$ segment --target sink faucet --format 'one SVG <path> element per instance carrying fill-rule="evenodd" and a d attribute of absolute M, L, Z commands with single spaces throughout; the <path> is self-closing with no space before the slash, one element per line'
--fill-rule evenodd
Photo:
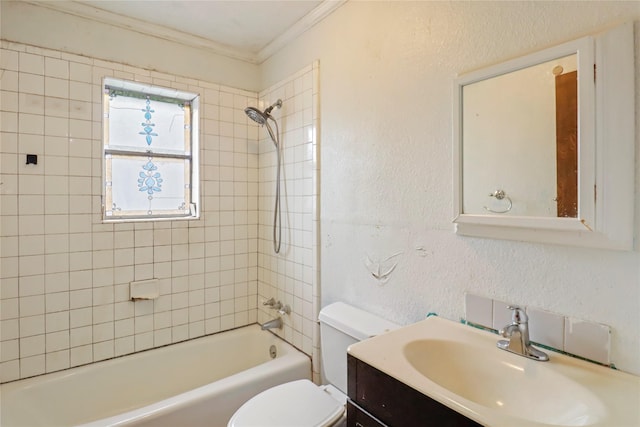
<path fill-rule="evenodd" d="M 528 317 L 524 310 L 516 306 L 508 306 L 508 309 L 512 310 L 512 323 L 506 326 L 504 329 L 500 330 L 500 334 L 509 340 L 500 340 L 496 343 L 498 348 L 538 361 L 546 361 L 550 359 L 547 354 L 531 346 L 529 338 L 528 321 Z"/>
<path fill-rule="evenodd" d="M 263 330 L 274 329 L 282 329 L 282 325 L 283 325 L 282 319 L 279 317 L 268 321 L 261 325 L 261 329 Z"/>

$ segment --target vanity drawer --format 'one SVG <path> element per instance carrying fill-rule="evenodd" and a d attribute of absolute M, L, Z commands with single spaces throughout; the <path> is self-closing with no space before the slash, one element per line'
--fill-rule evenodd
<path fill-rule="evenodd" d="M 357 405 L 367 412 L 371 414 L 383 423 L 391 427 L 417 426 L 432 427 L 476 427 L 480 425 L 447 407 L 352 356 L 348 354 L 348 397 Z M 348 427 L 354 427 L 357 425 L 349 423 Z M 363 424 L 363 426 L 376 424 Z"/>
<path fill-rule="evenodd" d="M 347 427 L 387 427 L 386 425 L 380 422 L 371 415 L 366 412 L 352 402 L 353 401 L 347 400 Z"/>

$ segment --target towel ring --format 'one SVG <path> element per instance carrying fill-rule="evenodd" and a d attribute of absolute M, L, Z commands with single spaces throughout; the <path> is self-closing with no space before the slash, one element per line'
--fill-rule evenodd
<path fill-rule="evenodd" d="M 512 208 L 513 204 L 512 201 L 505 191 L 501 189 L 497 189 L 497 190 L 490 194 L 489 195 L 490 197 L 494 197 L 498 200 L 506 200 L 508 206 L 503 210 L 498 211 L 490 208 L 484 205 L 484 209 L 492 213 L 496 213 L 500 214 L 509 212 Z"/>

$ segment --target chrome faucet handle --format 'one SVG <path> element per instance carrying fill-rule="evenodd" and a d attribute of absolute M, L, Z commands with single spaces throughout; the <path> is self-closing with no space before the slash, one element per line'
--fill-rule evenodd
<path fill-rule="evenodd" d="M 289 305 L 287 304 L 285 304 L 285 305 L 280 308 L 279 308 L 278 312 L 282 315 L 288 314 L 287 315 L 291 313 L 291 309 Z"/>
<path fill-rule="evenodd" d="M 524 309 L 523 309 L 518 306 L 516 306 L 510 305 L 506 307 L 511 310 L 512 310 L 512 323 L 515 324 L 521 324 L 528 323 L 528 317 Z"/>
<path fill-rule="evenodd" d="M 264 302 L 263 301 L 263 305 L 267 306 L 272 309 L 279 310 L 281 310 L 282 306 L 282 303 L 279 301 L 275 301 L 275 299 L 273 297 L 268 300 Z"/>

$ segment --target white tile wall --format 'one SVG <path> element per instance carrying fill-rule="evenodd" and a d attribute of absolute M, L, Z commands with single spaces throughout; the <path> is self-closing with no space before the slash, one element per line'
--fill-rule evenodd
<path fill-rule="evenodd" d="M 591 360 L 606 364 L 610 363 L 611 332 L 608 326 L 571 318 L 565 318 L 564 333 L 564 350 L 572 354 L 576 354 Z"/>
<path fill-rule="evenodd" d="M 493 329 L 498 330 L 511 323 L 513 314 L 512 310 L 507 307 L 512 306 L 518 306 L 517 304 L 513 304 L 508 302 L 493 300 L 493 316 L 491 325 Z"/>
<path fill-rule="evenodd" d="M 258 234 L 258 161 L 256 147 L 258 128 L 249 124 L 242 108 L 257 101 L 257 94 L 220 85 L 65 53 L 2 41 L 1 61 L 0 210 L 0 327 L 0 382 L 4 382 L 101 360 L 256 322 L 257 318 Z M 199 93 L 202 101 L 201 144 L 201 219 L 195 221 L 101 224 L 101 83 L 105 75 Z M 287 96 L 286 144 L 291 146 L 286 157 L 299 162 L 304 151 L 291 141 L 294 133 L 302 134 L 302 118 L 311 107 L 309 78 L 301 74 L 290 83 L 300 90 Z M 153 301 L 130 302 L 128 282 L 153 278 L 159 280 L 160 297 Z M 316 271 L 308 245 L 289 267 L 308 287 L 315 284 L 307 270 Z M 311 239 L 311 219 L 307 211 L 295 210 L 295 245 Z M 297 313 L 310 313 L 311 290 L 292 286 L 300 300 L 290 300 Z M 287 336 L 311 353 L 310 324 Z M 25 154 L 38 154 L 38 165 L 25 165 Z M 296 195 L 295 208 L 310 204 Z M 305 98 L 305 108 L 290 110 Z M 309 180 L 294 187 L 308 189 Z M 290 168 L 300 171 L 299 166 L 289 160 Z M 306 127 L 314 125 L 309 114 Z M 306 181 L 314 174 L 303 172 Z"/>
<path fill-rule="evenodd" d="M 570 353 L 579 354 L 568 350 L 564 343 L 564 331 L 565 327 L 564 323 L 565 317 L 560 315 L 546 311 L 529 307 L 526 309 L 529 319 L 529 327 L 530 339 L 535 342 L 541 343 L 557 349 L 564 349 Z"/>
<path fill-rule="evenodd" d="M 490 299 L 467 293 L 465 295 L 465 306 L 466 320 L 477 325 L 492 325 L 493 321 L 493 301 Z"/>
<path fill-rule="evenodd" d="M 610 357 L 611 347 L 611 331 L 608 326 L 592 322 L 572 318 L 531 307 L 526 307 L 526 312 L 528 316 L 530 339 L 534 342 L 571 354 L 607 365 L 611 363 Z M 465 294 L 465 301 L 466 321 L 495 330 L 500 330 L 511 322 L 512 311 L 506 308 L 510 303 L 471 294 Z"/>
<path fill-rule="evenodd" d="M 279 254 L 274 253 L 272 239 L 273 215 L 276 179 L 276 152 L 267 131 L 255 125 L 249 127 L 250 140 L 255 135 L 259 141 L 257 146 L 250 146 L 249 161 L 249 187 L 258 190 L 258 249 L 258 320 L 263 322 L 275 317 L 278 313 L 262 306 L 261 302 L 273 297 L 291 306 L 291 315 L 283 315 L 284 329 L 278 333 L 294 345 L 314 358 L 314 380 L 319 381 L 319 330 L 317 324 L 317 317 L 319 309 L 317 233 L 318 229 L 317 203 L 318 195 L 318 142 L 316 137 L 319 126 L 318 91 L 319 64 L 316 62 L 260 93 L 258 108 L 264 109 L 280 98 L 283 102 L 282 108 L 271 113 L 279 122 L 283 155 L 281 189 L 282 195 L 282 246 Z"/>

